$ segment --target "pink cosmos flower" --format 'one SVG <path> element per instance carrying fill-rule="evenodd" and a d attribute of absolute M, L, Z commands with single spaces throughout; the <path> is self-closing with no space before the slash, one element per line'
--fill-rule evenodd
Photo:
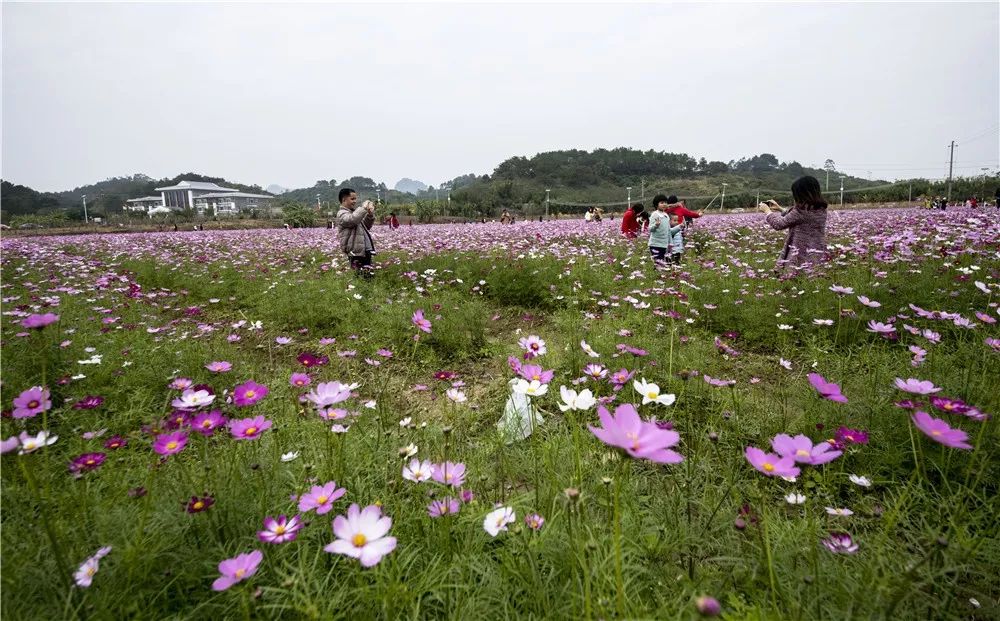
<path fill-rule="evenodd" d="M 459 501 L 451 497 L 446 497 L 440 500 L 433 500 L 428 506 L 428 515 L 433 518 L 454 514 L 458 513 L 460 508 Z"/>
<path fill-rule="evenodd" d="M 936 387 L 931 381 L 919 380 L 914 378 L 910 378 L 906 380 L 897 377 L 894 382 L 897 389 L 914 394 L 926 395 L 942 391 L 941 387 Z"/>
<path fill-rule="evenodd" d="M 868 297 L 859 295 L 857 298 L 860 303 L 868 307 L 873 308 L 877 308 L 881 307 L 881 303 L 869 299 Z"/>
<path fill-rule="evenodd" d="M 93 577 L 99 569 L 99 561 L 112 551 L 111 546 L 101 548 L 92 556 L 85 560 L 74 574 L 74 582 L 78 587 L 85 588 L 91 586 Z"/>
<path fill-rule="evenodd" d="M 185 388 L 180 398 L 174 399 L 171 404 L 174 408 L 189 409 L 196 409 L 211 404 L 215 397 L 206 390 L 195 390 L 191 388 Z"/>
<path fill-rule="evenodd" d="M 960 429 L 950 427 L 943 419 L 934 418 L 924 411 L 918 411 L 913 414 L 912 419 L 917 428 L 932 440 L 949 447 L 970 450 L 974 448 L 967 443 L 968 434 Z"/>
<path fill-rule="evenodd" d="M 810 383 L 823 398 L 840 403 L 848 403 L 847 398 L 841 393 L 841 389 L 839 385 L 833 382 L 829 382 L 818 373 L 811 373 L 807 376 Z"/>
<path fill-rule="evenodd" d="M 25 328 L 32 329 L 41 329 L 59 320 L 59 315 L 49 313 L 44 314 L 32 314 L 20 322 L 20 325 Z"/>
<path fill-rule="evenodd" d="M 48 410 L 52 407 L 49 390 L 40 386 L 35 386 L 24 391 L 17 397 L 13 401 L 14 409 L 12 415 L 15 418 L 30 418 Z"/>
<path fill-rule="evenodd" d="M 233 394 L 233 401 L 235 405 L 241 407 L 254 405 L 270 393 L 267 387 L 256 383 L 250 380 L 235 387 Z"/>
<path fill-rule="evenodd" d="M 167 456 L 178 453 L 185 448 L 189 435 L 185 432 L 176 432 L 172 433 L 158 435 L 154 441 L 153 448 L 156 453 Z"/>
<path fill-rule="evenodd" d="M 448 461 L 440 464 L 433 464 L 432 469 L 432 478 L 437 482 L 457 488 L 462 486 L 465 479 L 466 467 L 464 463 L 455 463 Z"/>
<path fill-rule="evenodd" d="M 527 337 L 522 337 L 518 342 L 519 346 L 524 350 L 524 356 L 526 360 L 531 359 L 546 354 L 547 350 L 545 341 L 536 335 L 530 335 Z"/>
<path fill-rule="evenodd" d="M 523 364 L 517 372 L 523 379 L 530 381 L 538 381 L 543 384 L 549 383 L 554 378 L 554 370 L 545 370 L 539 365 Z"/>
<path fill-rule="evenodd" d="M 425 333 L 431 333 L 432 329 L 432 325 L 429 320 L 425 319 L 424 314 L 422 309 L 417 309 L 412 316 L 412 324 Z"/>
<path fill-rule="evenodd" d="M 868 322 L 868 331 L 880 334 L 892 334 L 896 331 L 893 325 L 875 321 L 870 319 Z"/>
<path fill-rule="evenodd" d="M 95 453 L 85 453 L 73 458 L 69 466 L 70 473 L 78 474 L 97 469 L 105 462 L 107 455 L 101 452 Z"/>
<path fill-rule="evenodd" d="M 174 378 L 167 387 L 177 390 L 185 390 L 193 385 L 193 381 L 188 378 Z"/>
<path fill-rule="evenodd" d="M 306 399 L 311 402 L 318 408 L 324 408 L 344 401 L 351 397 L 351 392 L 356 386 L 342 384 L 335 381 L 333 382 L 327 382 L 318 384 L 314 389 L 305 395 Z"/>
<path fill-rule="evenodd" d="M 222 373 L 230 371 L 232 368 L 232 364 L 227 361 L 213 361 L 204 366 L 205 368 L 211 372 L 216 373 Z"/>
<path fill-rule="evenodd" d="M 841 455 L 843 451 L 833 450 L 829 442 L 821 442 L 814 445 L 807 436 L 800 434 L 793 437 L 786 434 L 778 434 L 771 441 L 773 450 L 782 457 L 791 457 L 795 462 L 813 465 L 819 465 L 829 462 Z"/>
<path fill-rule="evenodd" d="M 321 486 L 313 486 L 310 491 L 302 495 L 299 499 L 298 507 L 300 511 L 305 512 L 315 509 L 317 514 L 320 515 L 327 513 L 331 510 L 334 502 L 346 494 L 346 488 L 337 488 L 336 481 L 330 481 Z"/>
<path fill-rule="evenodd" d="M 73 406 L 73 409 L 84 410 L 94 409 L 104 403 L 104 398 L 99 396 L 88 395 L 78 400 Z"/>
<path fill-rule="evenodd" d="M 311 378 L 307 374 L 303 373 L 292 373 L 290 377 L 290 385 L 294 387 L 305 387 L 311 385 Z"/>
<path fill-rule="evenodd" d="M 380 507 L 373 505 L 367 506 L 362 511 L 357 504 L 351 504 L 346 515 L 338 515 L 333 522 L 333 532 L 338 539 L 324 547 L 325 551 L 359 559 L 363 567 L 371 567 L 379 563 L 382 558 L 394 550 L 397 544 L 396 537 L 387 536 L 392 524 L 391 518 L 382 515 Z"/>
<path fill-rule="evenodd" d="M 595 380 L 599 380 L 605 378 L 608 373 L 607 369 L 601 365 L 592 363 L 585 366 L 583 370 L 585 375 Z"/>
<path fill-rule="evenodd" d="M 252 440 L 258 438 L 262 432 L 272 427 L 273 422 L 267 419 L 263 416 L 257 416 L 252 418 L 237 419 L 228 421 L 228 426 L 233 437 L 237 440 Z"/>
<path fill-rule="evenodd" d="M 17 449 L 20 444 L 19 440 L 17 436 L 12 436 L 0 442 L 0 454 L 5 454 L 12 451 Z"/>
<path fill-rule="evenodd" d="M 288 519 L 283 514 L 275 518 L 268 516 L 263 521 L 264 529 L 257 533 L 259 539 L 263 542 L 277 544 L 292 541 L 297 537 L 297 533 L 302 527 L 302 523 L 298 514 Z"/>
<path fill-rule="evenodd" d="M 598 411 L 601 427 L 588 426 L 591 432 L 607 445 L 622 449 L 630 456 L 637 459 L 647 459 L 656 463 L 678 463 L 684 460 L 683 456 L 670 448 L 679 443 L 680 435 L 675 431 L 662 429 L 654 423 L 641 420 L 634 406 L 630 404 L 623 404 L 616 408 L 613 417 L 604 406 L 598 406 Z"/>
<path fill-rule="evenodd" d="M 212 587 L 214 591 L 223 591 L 235 584 L 251 577 L 255 574 L 263 557 L 262 552 L 256 550 L 247 554 L 240 554 L 233 558 L 225 560 L 219 563 L 218 568 L 221 576 L 213 582 Z"/>
<path fill-rule="evenodd" d="M 745 450 L 745 456 L 749 463 L 759 471 L 768 476 L 797 477 L 800 473 L 800 469 L 794 465 L 795 461 L 790 457 L 782 457 L 775 454 L 767 453 L 755 447 L 749 446 Z"/>
<path fill-rule="evenodd" d="M 214 434 L 215 430 L 225 425 L 227 420 L 218 409 L 197 414 L 191 421 L 191 428 L 195 431 L 205 436 L 210 436 Z"/>
<path fill-rule="evenodd" d="M 526 525 L 533 530 L 538 531 L 541 529 L 545 522 L 545 518 L 536 513 L 526 515 L 525 520 Z"/>

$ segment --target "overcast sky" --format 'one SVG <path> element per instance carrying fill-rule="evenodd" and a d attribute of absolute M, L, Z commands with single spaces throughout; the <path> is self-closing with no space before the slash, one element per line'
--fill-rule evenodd
<path fill-rule="evenodd" d="M 157 178 L 193 171 L 239 182 L 304 187 L 318 180 L 364 175 L 391 185 L 404 176 L 435 184 L 466 172 L 489 173 L 506 157 L 564 148 L 630 147 L 671 151 L 726 161 L 763 152 L 815 166 L 830 158 L 850 174 L 887 178 L 946 176 L 949 140 L 956 139 L 956 172 L 969 175 L 999 164 L 1000 4 L 614 4 L 495 5 L 165 4 L 16 4 L 2 3 L 2 177 L 44 191 L 68 189 L 110 177 L 141 172 Z"/>

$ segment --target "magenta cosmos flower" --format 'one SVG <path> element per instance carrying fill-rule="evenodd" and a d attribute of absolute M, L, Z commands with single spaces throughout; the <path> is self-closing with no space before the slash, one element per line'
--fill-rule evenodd
<path fill-rule="evenodd" d="M 264 529 L 257 533 L 259 539 L 263 542 L 277 544 L 292 541 L 297 537 L 297 533 L 303 527 L 299 515 L 288 518 L 283 514 L 275 518 L 268 516 L 263 521 Z"/>
<path fill-rule="evenodd" d="M 850 534 L 843 532 L 834 532 L 827 538 L 821 541 L 827 549 L 836 554 L 854 554 L 858 549 L 858 544 L 854 542 Z"/>
<path fill-rule="evenodd" d="M 232 364 L 227 361 L 213 361 L 204 366 L 205 368 L 211 372 L 216 373 L 221 373 L 230 371 L 232 368 Z"/>
<path fill-rule="evenodd" d="M 256 550 L 250 553 L 241 554 L 233 558 L 219 562 L 218 569 L 221 576 L 214 581 L 212 585 L 213 590 L 218 591 L 226 590 L 235 584 L 251 577 L 255 574 L 263 557 L 262 552 Z"/>
<path fill-rule="evenodd" d="M 226 424 L 227 420 L 218 409 L 197 414 L 192 420 L 190 424 L 193 430 L 205 436 L 212 436 L 216 430 Z"/>
<path fill-rule="evenodd" d="M 906 379 L 896 378 L 894 382 L 896 388 L 902 391 L 920 395 L 926 395 L 938 392 L 943 389 L 937 387 L 930 381 L 921 380 L 913 378 Z"/>
<path fill-rule="evenodd" d="M 154 451 L 162 455 L 172 455 L 178 453 L 183 450 L 188 440 L 188 436 L 186 432 L 176 432 L 172 433 L 158 435 L 155 440 L 153 446 Z"/>
<path fill-rule="evenodd" d="M 969 450 L 974 448 L 967 443 L 968 437 L 967 433 L 959 429 L 950 427 L 944 420 L 932 417 L 927 412 L 918 411 L 911 417 L 917 428 L 934 441 L 949 447 Z"/>
<path fill-rule="evenodd" d="M 839 385 L 835 383 L 827 381 L 824 377 L 817 373 L 809 373 L 808 378 L 809 382 L 820 395 L 825 399 L 840 403 L 848 403 L 847 398 L 841 393 L 841 389 Z"/>
<path fill-rule="evenodd" d="M 545 519 L 540 514 L 534 513 L 526 516 L 525 519 L 525 524 L 533 530 L 538 531 L 541 529 L 545 522 Z"/>
<path fill-rule="evenodd" d="M 797 477 L 800 473 L 800 469 L 794 465 L 795 461 L 790 457 L 782 457 L 778 455 L 765 452 L 755 447 L 749 446 L 745 450 L 745 456 L 749 463 L 759 471 L 768 476 Z"/>
<path fill-rule="evenodd" d="M 103 464 L 106 459 L 106 454 L 101 452 L 95 453 L 87 453 L 77 456 L 70 462 L 69 469 L 72 473 L 77 474 L 97 469 Z"/>
<path fill-rule="evenodd" d="M 87 395 L 76 402 L 72 407 L 73 409 L 84 410 L 94 409 L 104 403 L 104 398 L 99 396 Z"/>
<path fill-rule="evenodd" d="M 269 391 L 267 387 L 256 383 L 250 380 L 235 387 L 233 395 L 233 400 L 234 404 L 241 407 L 254 405 L 262 399 L 267 396 Z"/>
<path fill-rule="evenodd" d="M 371 567 L 379 563 L 383 557 L 395 549 L 397 542 L 395 537 L 387 536 L 392 524 L 391 518 L 382 515 L 380 508 L 373 504 L 361 510 L 357 504 L 351 504 L 346 515 L 338 515 L 333 522 L 333 532 L 338 539 L 324 547 L 325 551 L 359 559 L 363 567 Z"/>
<path fill-rule="evenodd" d="M 813 465 L 820 465 L 831 461 L 841 455 L 842 451 L 836 450 L 827 442 L 821 442 L 815 445 L 807 436 L 800 434 L 793 437 L 786 434 L 778 434 L 771 441 L 773 450 L 782 457 L 791 457 L 795 462 Z"/>
<path fill-rule="evenodd" d="M 661 429 L 654 423 L 641 420 L 634 406 L 630 404 L 624 404 L 617 407 L 613 417 L 604 406 L 597 409 L 602 427 L 588 426 L 592 433 L 606 444 L 623 450 L 630 456 L 637 459 L 647 459 L 656 463 L 680 463 L 684 457 L 670 448 L 676 445 L 680 438 L 678 432 Z"/>
<path fill-rule="evenodd" d="M 302 495 L 299 499 L 298 507 L 300 511 L 306 512 L 315 509 L 317 514 L 320 515 L 327 513 L 332 509 L 332 504 L 346 493 L 346 488 L 337 488 L 336 482 L 331 481 L 321 486 L 313 486 L 310 491 Z"/>
<path fill-rule="evenodd" d="M 521 377 L 529 381 L 538 381 L 543 384 L 550 383 L 554 376 L 554 370 L 545 370 L 539 365 L 523 364 L 517 372 Z"/>
<path fill-rule="evenodd" d="M 40 386 L 35 386 L 24 391 L 17 397 L 13 401 L 14 409 L 12 415 L 15 418 L 30 418 L 35 416 L 50 409 L 52 405 L 49 390 Z"/>
<path fill-rule="evenodd" d="M 423 309 L 417 309 L 412 316 L 412 324 L 425 333 L 431 333 L 432 329 L 432 325 L 430 321 L 424 318 Z"/>
<path fill-rule="evenodd" d="M 20 325 L 25 328 L 32 329 L 41 329 L 59 320 L 59 315 L 51 313 L 44 314 L 32 314 L 20 322 Z"/>
<path fill-rule="evenodd" d="M 267 419 L 263 416 L 257 416 L 252 418 L 237 419 L 229 421 L 228 426 L 233 437 L 238 440 L 250 440 L 258 438 L 263 432 L 272 427 L 273 422 Z"/>
<path fill-rule="evenodd" d="M 297 361 L 305 367 L 310 368 L 317 366 L 322 366 L 328 364 L 329 360 L 329 357 L 325 355 L 319 355 L 312 352 L 304 351 L 297 356 Z"/>
<path fill-rule="evenodd" d="M 294 387 L 305 387 L 311 385 L 311 378 L 307 374 L 303 373 L 292 373 L 290 377 L 290 385 Z"/>

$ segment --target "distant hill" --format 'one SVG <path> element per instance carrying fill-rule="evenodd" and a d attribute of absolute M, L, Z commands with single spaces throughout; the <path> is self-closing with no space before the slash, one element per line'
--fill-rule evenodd
<path fill-rule="evenodd" d="M 282 194 L 288 191 L 288 188 L 276 184 L 272 184 L 267 186 L 266 191 L 271 194 L 278 195 Z"/>
<path fill-rule="evenodd" d="M 428 185 L 420 181 L 407 178 L 400 179 L 395 185 L 394 189 L 400 192 L 409 193 L 415 195 L 428 189 Z"/>

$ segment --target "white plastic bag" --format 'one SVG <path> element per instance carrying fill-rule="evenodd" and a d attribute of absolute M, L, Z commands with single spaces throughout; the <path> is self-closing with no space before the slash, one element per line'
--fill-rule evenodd
<path fill-rule="evenodd" d="M 536 411 L 534 415 L 534 421 L 532 421 L 532 410 L 528 396 L 524 394 L 513 391 L 513 387 L 516 383 L 517 379 L 512 379 L 508 384 L 510 395 L 505 406 L 503 415 L 496 425 L 506 444 L 511 444 L 515 441 L 525 439 L 530 436 L 536 427 L 544 422 L 542 416 Z"/>

